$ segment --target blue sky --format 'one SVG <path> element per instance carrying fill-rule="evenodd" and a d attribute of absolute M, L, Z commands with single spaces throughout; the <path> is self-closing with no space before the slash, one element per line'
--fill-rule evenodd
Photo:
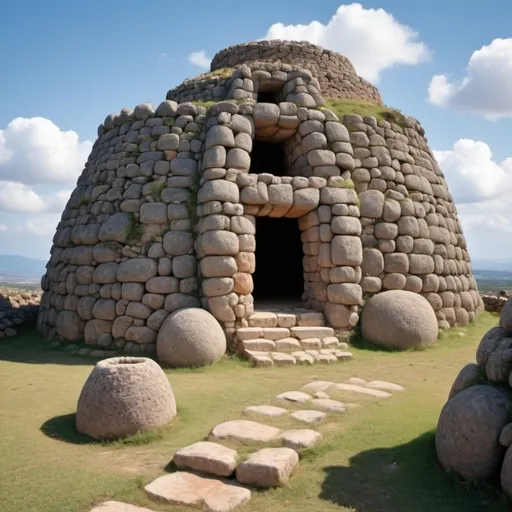
<path fill-rule="evenodd" d="M 285 24 L 285 34 L 298 32 L 289 25 L 307 25 L 316 20 L 325 26 L 324 45 L 354 58 L 354 64 L 373 60 L 358 47 L 379 32 L 381 39 L 372 55 L 385 51 L 388 43 L 397 56 L 374 73 L 384 102 L 420 119 L 456 199 L 472 254 L 478 257 L 503 259 L 503 254 L 496 254 L 495 246 L 509 248 L 503 241 L 512 230 L 505 194 L 512 175 L 512 148 L 509 142 L 512 131 L 512 97 L 505 98 L 507 89 L 512 91 L 512 41 L 511 36 L 512 2 L 505 0 L 450 2 L 436 0 L 422 3 L 402 0 L 364 1 L 359 10 L 349 3 L 343 4 L 350 9 L 337 13 L 341 1 L 207 1 L 184 2 L 156 0 L 149 2 L 121 0 L 79 2 L 19 0 L 2 5 L 2 18 L 9 21 L 0 30 L 0 47 L 4 49 L 2 89 L 0 96 L 0 252 L 46 258 L 66 192 L 71 190 L 99 126 L 107 114 L 148 101 L 156 105 L 165 98 L 166 91 L 187 78 L 205 71 L 188 60 L 190 53 L 203 51 L 210 58 L 223 47 L 265 37 L 274 23 Z M 26 156 L 46 142 L 52 155 L 51 128 L 33 121 L 9 125 L 17 119 L 46 118 L 62 132 L 73 131 L 78 137 L 64 159 L 72 177 L 53 176 Z M 392 26 L 375 28 L 375 9 L 381 9 L 406 31 L 416 32 L 407 41 L 398 42 Z M 401 65 L 399 53 L 422 43 L 424 54 L 414 63 Z M 467 69 L 473 53 L 486 48 L 474 62 L 473 79 Z M 444 75 L 429 96 L 429 87 L 435 75 Z M 463 77 L 472 78 L 473 86 L 459 87 Z M 25 134 L 33 135 L 35 142 L 23 146 Z M 489 119 L 498 111 L 504 115 L 497 120 Z M 356 30 L 354 37 L 343 37 L 343 33 Z M 501 37 L 505 41 L 500 46 L 492 42 Z M 361 34 L 356 27 L 367 23 Z M 483 78 L 477 74 L 489 69 Z M 498 99 L 489 106 L 489 98 Z M 307 27 L 298 33 L 308 34 Z"/>

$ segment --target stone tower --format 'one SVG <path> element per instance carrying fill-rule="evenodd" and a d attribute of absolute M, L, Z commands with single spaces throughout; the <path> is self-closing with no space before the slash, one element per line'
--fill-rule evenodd
<path fill-rule="evenodd" d="M 449 190 L 418 121 L 383 105 L 377 89 L 358 76 L 347 58 L 305 42 L 265 41 L 233 46 L 216 54 L 209 72 L 187 81 L 167 93 L 167 99 L 155 109 L 147 103 L 108 116 L 98 130 L 98 138 L 57 227 L 42 287 L 44 291 L 38 324 L 45 336 L 73 341 L 84 338 L 87 344 L 122 348 L 131 353 L 153 353 L 159 327 L 170 312 L 189 306 L 207 308 L 223 326 L 233 350 L 240 346 L 239 328 L 262 325 L 252 320 L 256 312 L 298 307 L 267 326 L 288 329 L 293 326 L 324 325 L 347 330 L 357 325 L 359 311 L 368 297 L 383 290 L 403 289 L 423 294 L 435 310 L 440 327 L 466 326 L 482 308 L 460 223 Z"/>

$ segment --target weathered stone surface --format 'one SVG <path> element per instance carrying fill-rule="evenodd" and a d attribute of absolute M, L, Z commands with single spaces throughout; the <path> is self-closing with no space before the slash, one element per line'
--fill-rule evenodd
<path fill-rule="evenodd" d="M 434 311 L 426 299 L 420 295 L 410 292 L 398 290 L 391 290 L 375 295 L 368 301 L 363 309 L 361 320 L 362 335 L 366 340 L 388 348 L 408 349 L 408 348 L 432 345 L 436 341 L 438 333 L 438 326 Z"/>
<path fill-rule="evenodd" d="M 145 282 L 157 275 L 158 269 L 156 261 L 148 258 L 138 258 L 134 259 L 130 259 L 122 262 L 117 271 L 117 280 L 122 283 L 127 282 Z"/>
<path fill-rule="evenodd" d="M 245 414 L 253 414 L 272 417 L 277 417 L 288 414 L 288 410 L 283 408 L 273 406 L 265 405 L 259 406 L 250 406 L 245 408 L 244 411 Z"/>
<path fill-rule="evenodd" d="M 217 320 L 205 310 L 197 308 L 184 308 L 170 314 L 164 321 L 159 331 L 157 339 L 157 357 L 162 364 L 176 367 L 206 365 L 218 361 L 226 351 L 226 336 Z"/>
<path fill-rule="evenodd" d="M 482 385 L 475 385 L 459 393 L 446 403 L 442 411 L 438 423 L 436 435 L 436 449 L 438 460 L 445 471 L 449 473 L 455 473 L 465 479 L 470 480 L 486 480 L 494 476 L 499 469 L 503 459 L 505 448 L 498 442 L 502 429 L 509 420 L 512 409 L 511 404 L 507 396 L 499 390 L 490 386 Z"/>
<path fill-rule="evenodd" d="M 391 396 L 391 393 L 378 389 L 373 389 L 353 384 L 337 383 L 335 386 L 336 390 L 356 393 L 363 394 L 379 398 L 387 398 Z"/>
<path fill-rule="evenodd" d="M 344 413 L 346 410 L 346 406 L 341 402 L 332 399 L 318 398 L 314 398 L 310 403 L 314 406 L 325 411 L 335 413 Z"/>
<path fill-rule="evenodd" d="M 76 427 L 78 431 L 97 439 L 117 439 L 143 431 L 147 431 L 166 425 L 176 417 L 176 404 L 171 386 L 165 374 L 155 362 L 146 358 L 121 357 L 103 360 L 98 363 L 89 376 L 81 392 L 78 402 L 76 416 Z"/>
<path fill-rule="evenodd" d="M 177 467 L 225 477 L 230 476 L 235 470 L 237 463 L 237 452 L 234 450 L 217 443 L 205 441 L 198 442 L 184 448 L 177 450 L 173 458 L 173 461 Z"/>
<path fill-rule="evenodd" d="M 466 389 L 483 381 L 482 376 L 483 371 L 478 365 L 474 363 L 470 363 L 463 367 L 456 378 L 451 388 L 448 399 L 452 398 L 457 394 Z"/>
<path fill-rule="evenodd" d="M 399 391 L 397 392 L 404 391 L 406 389 L 402 386 L 394 383 L 383 381 L 372 381 L 368 383 L 365 385 L 369 388 L 385 391 L 392 392 Z"/>
<path fill-rule="evenodd" d="M 230 439 L 245 442 L 258 442 L 267 443 L 277 438 L 281 432 L 278 428 L 272 427 L 252 421 L 246 420 L 234 420 L 220 424 L 213 428 L 209 436 L 214 439 Z"/>
<path fill-rule="evenodd" d="M 300 460 L 297 453 L 294 449 L 285 448 L 266 448 L 250 455 L 248 459 L 240 464 L 236 470 L 236 477 L 239 482 L 245 484 L 254 485 L 260 487 L 268 488 L 286 484 L 293 470 Z"/>
<path fill-rule="evenodd" d="M 297 391 L 291 391 L 283 393 L 276 396 L 276 399 L 280 400 L 284 400 L 292 402 L 304 403 L 312 399 L 311 395 L 303 392 Z"/>
<path fill-rule="evenodd" d="M 326 418 L 326 414 L 324 412 L 312 410 L 301 410 L 293 412 L 289 415 L 297 420 L 307 424 L 318 423 L 322 422 Z"/>
<path fill-rule="evenodd" d="M 151 499 L 157 502 L 180 506 L 189 506 L 201 509 L 205 512 L 229 512 L 251 499 L 251 492 L 243 487 L 213 478 L 201 477 L 191 473 L 183 472 L 176 472 L 158 478 L 145 486 L 145 491 Z"/>
<path fill-rule="evenodd" d="M 155 512 L 150 509 L 129 504 L 121 502 L 113 501 L 107 501 L 97 506 L 90 510 L 90 512 Z"/>
<path fill-rule="evenodd" d="M 282 441 L 284 446 L 293 449 L 298 452 L 304 449 L 312 447 L 322 439 L 322 435 L 318 432 L 310 429 L 300 429 L 296 430 L 288 430 L 281 433 L 279 437 Z"/>

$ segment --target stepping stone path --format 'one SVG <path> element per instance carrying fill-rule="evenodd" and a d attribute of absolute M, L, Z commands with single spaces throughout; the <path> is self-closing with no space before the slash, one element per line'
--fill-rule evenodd
<path fill-rule="evenodd" d="M 207 477 L 201 477 L 191 473 L 181 472 L 177 472 L 157 478 L 145 487 L 145 491 L 151 499 L 157 502 L 176 505 L 187 505 L 202 509 L 208 512 L 227 512 L 248 501 L 251 497 L 250 490 L 238 485 Z"/>
<path fill-rule="evenodd" d="M 300 410 L 292 413 L 291 416 L 292 417 L 299 421 L 310 424 L 313 423 L 318 423 L 323 421 L 327 417 L 326 413 L 318 411 L 312 410 Z"/>
<path fill-rule="evenodd" d="M 322 439 L 322 435 L 320 433 L 313 430 L 305 429 L 298 430 L 290 430 L 284 432 L 278 437 L 283 440 L 283 446 L 294 449 L 295 451 L 299 451 L 313 446 Z"/>
<path fill-rule="evenodd" d="M 282 447 L 284 448 L 269 448 L 263 449 L 249 456 L 249 458 L 238 466 L 236 470 L 236 476 L 238 481 L 242 483 L 267 488 L 285 484 L 287 483 L 292 472 L 299 462 L 299 457 L 296 451 L 290 448 Z"/>
<path fill-rule="evenodd" d="M 311 401 L 311 404 L 323 410 L 328 412 L 339 413 L 343 413 L 347 410 L 345 404 L 335 400 L 329 399 L 318 398 Z"/>
<path fill-rule="evenodd" d="M 237 451 L 216 443 L 210 442 L 199 442 L 179 450 L 175 453 L 173 461 L 177 467 L 190 469 L 214 475 L 228 477 L 233 473 L 237 465 Z"/>
<path fill-rule="evenodd" d="M 301 452 L 322 441 L 322 434 L 310 428 L 288 430 L 245 419 L 238 419 L 219 424 L 211 430 L 208 441 L 200 441 L 176 451 L 173 461 L 180 471 L 159 477 L 144 488 L 147 494 L 154 502 L 176 505 L 186 505 L 209 512 L 229 512 L 251 499 L 251 491 L 242 485 L 268 488 L 286 484 L 298 464 Z M 247 415 L 252 414 L 269 417 L 277 421 L 282 417 L 308 424 L 320 423 L 361 404 L 339 402 L 328 397 L 327 391 L 342 391 L 356 396 L 366 395 L 377 399 L 390 397 L 395 392 L 402 392 L 406 389 L 398 384 L 382 381 L 368 381 L 353 376 L 341 383 L 320 380 L 311 382 L 303 386 L 300 391 L 289 391 L 276 395 L 275 400 L 290 403 L 290 409 L 269 405 L 247 406 L 243 412 Z M 89 512 L 154 512 L 149 509 L 114 501 L 107 501 Z M 220 444 L 222 440 L 265 445 L 253 453 L 241 463 L 236 450 Z M 293 321 L 283 314 L 282 319 L 284 323 Z M 225 480 L 234 475 L 236 480 Z M 307 403 L 307 409 L 299 409 Z"/>
<path fill-rule="evenodd" d="M 271 417 L 277 417 L 288 414 L 289 412 L 288 410 L 283 408 L 273 406 L 264 405 L 260 406 L 250 406 L 244 409 L 244 414 L 256 414 Z"/>
<path fill-rule="evenodd" d="M 312 399 L 311 395 L 300 391 L 291 391 L 279 394 L 276 398 L 279 400 L 284 400 L 292 402 L 297 402 L 304 403 Z"/>
<path fill-rule="evenodd" d="M 210 434 L 210 438 L 221 439 L 229 439 L 244 442 L 267 443 L 277 438 L 281 432 L 280 429 L 252 421 L 246 420 L 233 420 L 221 424 L 214 427 Z"/>

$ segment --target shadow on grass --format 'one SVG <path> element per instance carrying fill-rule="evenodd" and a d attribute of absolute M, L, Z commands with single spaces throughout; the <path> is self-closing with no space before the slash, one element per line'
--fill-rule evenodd
<path fill-rule="evenodd" d="M 51 438 L 60 441 L 62 441 L 73 444 L 99 444 L 100 442 L 95 440 L 88 436 L 77 432 L 75 425 L 76 414 L 74 413 L 58 416 L 57 416 L 48 420 L 42 425 L 40 429 L 42 433 Z"/>
<path fill-rule="evenodd" d="M 40 428 L 41 432 L 52 439 L 77 445 L 90 444 L 102 445 L 111 447 L 134 446 L 144 445 L 164 438 L 165 427 L 155 429 L 148 432 L 139 432 L 121 439 L 113 440 L 96 440 L 84 434 L 80 434 L 75 428 L 76 414 L 72 413 L 64 415 L 57 416 L 46 421 Z"/>
<path fill-rule="evenodd" d="M 487 485 L 477 485 L 461 481 L 454 477 L 446 474 L 437 463 L 435 452 L 435 432 L 431 431 L 406 444 L 390 448 L 375 449 L 360 453 L 351 458 L 349 467 L 334 466 L 323 468 L 326 474 L 322 487 L 320 498 L 338 505 L 352 508 L 358 512 L 425 512 L 429 511 L 444 512 L 504 512 L 508 511 L 506 500 L 497 486 Z"/>

